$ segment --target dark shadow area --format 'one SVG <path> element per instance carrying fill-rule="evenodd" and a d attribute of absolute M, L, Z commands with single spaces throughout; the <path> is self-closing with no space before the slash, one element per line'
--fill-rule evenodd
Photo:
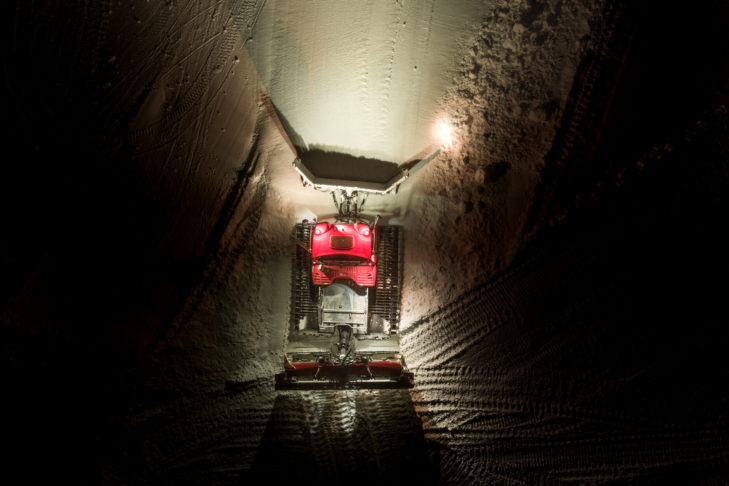
<path fill-rule="evenodd" d="M 717 104 L 729 102 L 729 31 L 726 27 L 729 16 L 729 4 L 721 1 L 702 2 L 692 8 L 652 0 L 642 3 L 641 8 L 633 7 L 635 28 L 622 70 L 620 84 L 616 91 L 601 133 L 596 162 L 600 164 L 623 157 L 634 159 L 642 155 L 654 145 L 662 143 L 673 137 L 693 122 L 701 118 L 706 110 L 713 109 Z"/>
<path fill-rule="evenodd" d="M 637 161 L 653 148 L 670 142 L 716 107 L 729 101 L 729 30 L 725 29 L 729 8 L 724 1 L 709 1 L 690 9 L 680 5 L 657 2 L 626 2 L 617 0 L 609 3 L 604 13 L 605 27 L 596 29 L 587 43 L 585 56 L 576 73 L 572 91 L 551 151 L 546 158 L 543 178 L 535 196 L 530 224 L 553 223 L 565 217 L 572 208 L 607 197 L 625 176 L 626 161 Z"/>
<path fill-rule="evenodd" d="M 129 128 L 157 75 L 131 81 L 110 62 L 117 38 L 103 44 L 106 11 L 104 5 L 56 4 L 51 2 L 17 5 L 11 2 L 2 6 L 3 45 L 0 64 L 4 72 L 3 161 L 0 177 L 0 325 L 0 373 L 3 385 L 3 430 L 12 450 L 6 457 L 6 476 L 25 483 L 48 483 L 71 480 L 77 484 L 101 484 L 103 474 L 97 457 L 105 423 L 119 408 L 118 391 L 109 389 L 121 373 L 138 367 L 160 324 L 169 322 L 179 309 L 180 302 L 200 277 L 202 266 L 191 243 L 189 252 L 176 259 L 160 243 L 176 216 L 168 213 L 170 195 L 157 191 L 135 159 Z M 129 91 L 109 87 L 123 84 Z"/>

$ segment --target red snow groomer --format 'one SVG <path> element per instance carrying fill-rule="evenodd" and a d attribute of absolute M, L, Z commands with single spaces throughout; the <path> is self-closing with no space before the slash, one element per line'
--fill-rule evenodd
<path fill-rule="evenodd" d="M 368 220 L 359 216 L 358 193 L 341 193 L 342 202 L 337 202 L 340 216 L 331 222 L 303 222 L 295 226 L 297 245 L 294 267 L 292 324 L 285 356 L 284 372 L 276 376 L 277 388 L 348 388 L 413 387 L 413 377 L 400 353 L 398 331 L 401 276 L 402 240 L 399 226 L 377 226 L 378 218 Z"/>

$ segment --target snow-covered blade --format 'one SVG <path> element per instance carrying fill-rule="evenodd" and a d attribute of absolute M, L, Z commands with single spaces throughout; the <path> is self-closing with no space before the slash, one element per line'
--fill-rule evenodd
<path fill-rule="evenodd" d="M 400 165 L 400 172 L 385 182 L 371 181 L 356 181 L 341 179 L 336 179 L 317 176 L 311 171 L 301 159 L 297 157 L 292 164 L 301 177 L 305 185 L 309 185 L 319 190 L 332 191 L 344 190 L 349 191 L 356 191 L 369 193 L 386 194 L 396 189 L 402 183 L 416 172 L 433 160 L 439 155 L 440 150 L 436 150 L 425 158 Z"/>

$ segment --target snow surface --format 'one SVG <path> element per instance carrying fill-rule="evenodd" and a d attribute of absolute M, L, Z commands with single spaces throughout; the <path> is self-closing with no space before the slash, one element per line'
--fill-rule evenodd
<path fill-rule="evenodd" d="M 439 116 L 448 116 L 442 102 L 443 94 L 451 85 L 464 46 L 478 29 L 480 20 L 495 6 L 486 2 L 470 0 L 457 2 L 415 2 L 329 1 L 299 2 L 270 1 L 261 9 L 246 45 L 268 94 L 291 128 L 302 147 L 323 149 L 399 163 L 407 160 L 433 143 L 433 126 Z"/>

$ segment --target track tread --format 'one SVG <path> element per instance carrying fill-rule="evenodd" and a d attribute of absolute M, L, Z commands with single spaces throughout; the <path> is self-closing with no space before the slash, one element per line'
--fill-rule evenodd
<path fill-rule="evenodd" d="M 370 308 L 371 313 L 376 314 L 389 321 L 392 332 L 396 332 L 399 327 L 400 317 L 400 307 L 402 287 L 403 244 L 402 227 L 396 226 L 377 226 L 377 247 L 376 251 L 377 265 L 377 274 L 376 283 Z"/>
<path fill-rule="evenodd" d="M 292 266 L 292 296 L 293 300 L 292 307 L 292 317 L 294 324 L 308 315 L 317 313 L 317 305 L 315 295 L 315 288 L 311 279 L 311 255 L 305 249 L 296 244 L 293 257 Z M 303 222 L 295 225 L 293 233 L 293 237 L 299 242 L 308 248 L 310 236 L 314 223 Z"/>

